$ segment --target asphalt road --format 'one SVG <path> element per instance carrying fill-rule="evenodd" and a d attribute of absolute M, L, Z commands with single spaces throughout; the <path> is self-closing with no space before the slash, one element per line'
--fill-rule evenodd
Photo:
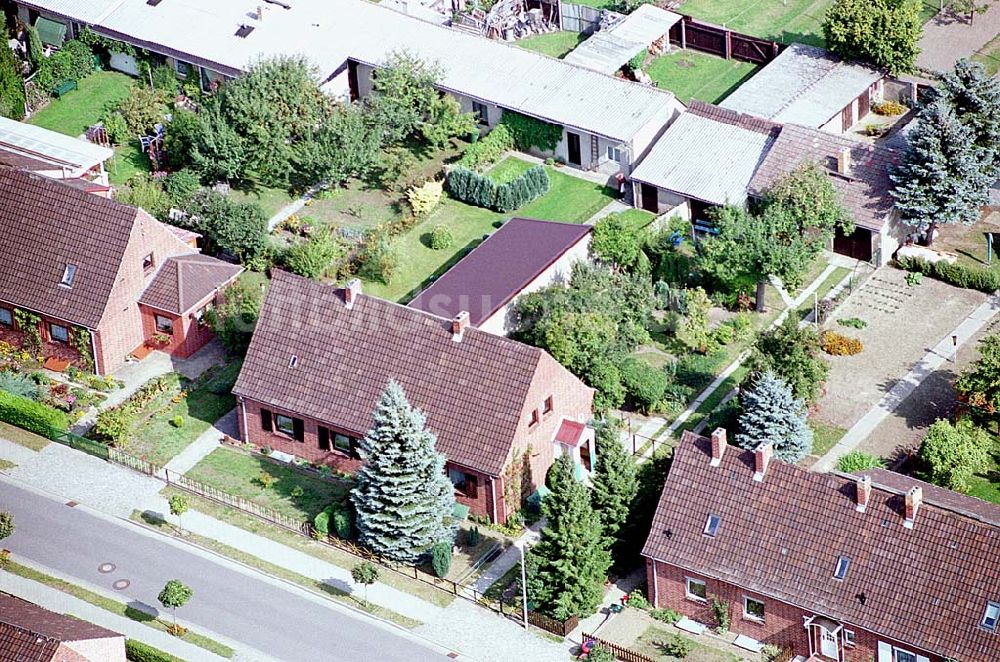
<path fill-rule="evenodd" d="M 2 546 L 58 572 L 119 593 L 123 598 L 161 608 L 156 598 L 166 581 L 178 578 L 193 589 L 192 601 L 178 611 L 178 617 L 194 627 L 214 631 L 282 660 L 366 662 L 441 662 L 449 658 L 362 617 L 311 600 L 263 578 L 237 571 L 222 563 L 150 537 L 123 522 L 119 524 L 0 481 L 0 510 L 12 511 L 17 531 Z M 114 564 L 115 570 L 102 574 L 97 568 L 106 563 Z M 114 582 L 124 579 L 130 581 L 126 589 L 115 590 Z"/>

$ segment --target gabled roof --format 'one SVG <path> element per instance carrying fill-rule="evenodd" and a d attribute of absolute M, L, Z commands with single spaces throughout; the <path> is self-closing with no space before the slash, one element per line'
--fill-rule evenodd
<path fill-rule="evenodd" d="M 322 82 L 342 72 L 348 57 L 369 65 L 380 65 L 392 51 L 405 49 L 425 59 L 438 61 L 443 68 L 442 87 L 530 115 L 626 142 L 654 121 L 665 125 L 678 105 L 671 92 L 619 79 L 518 47 L 426 22 L 365 0 L 292 0 L 288 9 L 259 0 L 165 0 L 153 7 L 140 0 L 112 2 L 96 21 L 87 0 L 20 0 L 23 5 L 52 10 L 73 18 L 85 13 L 97 33 L 131 41 L 158 52 L 200 63 L 228 75 L 235 75 L 263 56 L 302 54 L 317 67 Z M 245 24 L 256 28 L 245 39 L 235 36 L 236 29 Z M 259 5 L 264 8 L 264 20 L 251 19 Z"/>
<path fill-rule="evenodd" d="M 721 103 L 723 107 L 783 123 L 788 122 L 818 128 L 840 113 L 842 109 L 867 90 L 869 86 L 884 77 L 884 73 L 860 64 L 846 62 L 830 51 L 801 43 L 793 43 L 755 75 L 741 85 Z"/>
<path fill-rule="evenodd" d="M 122 635 L 82 620 L 56 613 L 6 593 L 0 593 L 0 659 L 21 662 L 49 662 L 53 660 L 61 642 L 123 637 Z"/>
<path fill-rule="evenodd" d="M 0 300 L 93 329 L 97 327 L 104 313 L 138 214 L 145 212 L 80 190 L 52 179 L 0 165 Z M 72 288 L 60 286 L 67 264 L 77 266 Z"/>
<path fill-rule="evenodd" d="M 650 4 L 643 4 L 609 28 L 599 30 L 565 56 L 564 61 L 608 74 L 613 74 L 639 53 L 644 52 L 655 41 L 667 35 L 671 27 L 682 19 L 680 15 Z"/>
<path fill-rule="evenodd" d="M 720 467 L 710 467 L 710 440 L 686 431 L 675 454 L 643 553 L 648 557 L 755 592 L 932 652 L 968 662 L 984 662 L 1000 659 L 1000 635 L 978 627 L 988 601 L 1000 602 L 1000 528 L 991 517 L 969 516 L 980 510 L 978 500 L 951 493 L 941 499 L 937 488 L 903 476 L 892 476 L 891 485 L 880 484 L 885 475 L 873 471 L 871 501 L 866 513 L 855 510 L 856 490 L 852 476 L 816 473 L 772 459 L 762 482 L 753 481 L 753 453 L 727 446 Z M 925 500 L 917 511 L 913 529 L 903 527 L 903 494 L 913 486 L 922 486 Z M 715 537 L 702 535 L 708 513 L 722 518 Z M 832 577 L 840 555 L 851 558 L 844 580 Z"/>
<path fill-rule="evenodd" d="M 0 117 L 0 161 L 16 166 L 20 157 L 21 167 L 56 170 L 64 168 L 74 170 L 89 169 L 113 157 L 113 150 L 93 143 L 33 125 Z"/>
<path fill-rule="evenodd" d="M 591 227 L 586 225 L 517 218 L 510 220 L 411 301 L 409 307 L 453 319 L 462 310 L 469 312 L 471 325 L 478 326 L 513 299 L 532 281 L 590 233 Z"/>
<path fill-rule="evenodd" d="M 370 296 L 359 295 L 350 309 L 346 307 L 342 289 L 275 270 L 247 356 L 232 392 L 271 407 L 306 416 L 359 435 L 372 427 L 371 413 L 390 378 L 402 384 L 412 404 L 426 412 L 428 428 L 437 435 L 437 449 L 455 463 L 496 476 L 506 464 L 529 389 L 543 354 L 542 350 L 470 327 L 466 329 L 460 342 L 453 340 L 450 320 Z M 295 368 L 288 367 L 293 354 L 298 359 Z"/>
<path fill-rule="evenodd" d="M 679 116 L 654 144 L 649 153 L 632 172 L 630 178 L 691 198 L 714 204 L 742 204 L 746 199 L 749 182 L 771 147 L 780 129 L 779 125 L 765 120 L 697 101 L 692 101 L 687 110 Z"/>
<path fill-rule="evenodd" d="M 242 267 L 228 263 L 213 257 L 200 254 L 191 254 L 169 257 L 158 271 L 140 298 L 139 303 L 170 313 L 180 315 L 191 311 L 198 303 L 235 278 L 243 271 Z"/>
<path fill-rule="evenodd" d="M 892 184 L 888 174 L 891 168 L 901 158 L 899 153 L 883 144 L 871 144 L 814 129 L 793 125 L 785 125 L 750 182 L 749 189 L 751 195 L 758 196 L 776 180 L 803 162 L 815 162 L 830 173 L 830 180 L 840 197 L 842 204 L 859 226 L 877 231 L 882 228 L 895 203 L 891 194 Z M 843 148 L 851 149 L 851 173 L 845 176 L 837 173 L 837 158 Z"/>

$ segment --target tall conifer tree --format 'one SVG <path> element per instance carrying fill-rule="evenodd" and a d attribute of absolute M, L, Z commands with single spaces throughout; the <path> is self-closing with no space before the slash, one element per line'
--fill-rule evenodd
<path fill-rule="evenodd" d="M 753 450 L 766 443 L 772 443 L 775 456 L 789 463 L 797 462 L 811 452 L 813 443 L 813 433 L 806 421 L 806 410 L 803 400 L 794 398 L 791 387 L 768 370 L 760 374 L 750 388 L 741 395 L 742 413 L 739 418 L 739 431 L 736 437 L 737 444 L 744 449 Z"/>
<path fill-rule="evenodd" d="M 596 434 L 596 458 L 595 469 L 592 479 L 592 505 L 601 520 L 605 536 L 613 543 L 627 520 L 630 506 L 638 490 L 638 484 L 635 461 L 626 451 L 619 437 L 620 427 L 617 422 L 608 420 L 598 424 Z"/>

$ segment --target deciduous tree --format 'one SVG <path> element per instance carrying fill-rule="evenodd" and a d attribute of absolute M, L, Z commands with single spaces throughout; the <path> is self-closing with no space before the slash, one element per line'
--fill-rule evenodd
<path fill-rule="evenodd" d="M 453 96 L 444 95 L 433 98 L 429 106 L 427 118 L 420 126 L 420 131 L 424 139 L 433 147 L 437 149 L 444 149 L 452 138 L 460 137 L 465 138 L 477 130 L 477 118 L 471 113 L 463 112 L 459 103 Z"/>
<path fill-rule="evenodd" d="M 1000 335 L 991 335 L 984 338 L 978 345 L 980 357 L 964 370 L 955 383 L 956 390 L 961 398 L 971 406 L 977 414 L 995 415 L 1000 408 Z"/>
<path fill-rule="evenodd" d="M 14 534 L 15 528 L 13 515 L 8 511 L 0 511 L 0 541 Z"/>
<path fill-rule="evenodd" d="M 932 243 L 937 227 L 942 224 L 972 224 L 979 220 L 981 207 L 989 202 L 988 190 L 993 181 L 980 165 L 989 158 L 975 142 L 976 137 L 972 128 L 961 122 L 948 104 L 939 99 L 922 108 L 916 127 L 909 135 L 909 145 L 902 163 L 890 173 L 894 186 L 891 192 L 904 221 L 926 233 L 928 246 Z"/>
<path fill-rule="evenodd" d="M 163 606 L 172 610 L 174 622 L 174 628 L 177 629 L 176 613 L 176 609 L 183 606 L 189 601 L 193 594 L 192 589 L 177 579 L 172 579 L 166 583 L 164 587 L 158 595 L 158 599 Z"/>
<path fill-rule="evenodd" d="M 912 71 L 919 51 L 918 45 L 922 32 L 919 0 L 837 0 L 828 10 L 823 23 L 823 30 L 828 48 L 849 59 L 860 59 L 896 74 Z"/>
<path fill-rule="evenodd" d="M 436 436 L 426 428 L 425 414 L 410 405 L 402 388 L 396 381 L 390 381 L 380 398 L 373 415 L 374 424 L 361 441 L 360 447 L 364 462 L 357 474 L 357 481 L 350 497 L 356 508 L 358 540 L 375 553 L 399 562 L 414 563 L 429 553 L 434 543 L 454 541 L 455 529 L 451 517 L 455 502 L 453 486 L 444 471 L 445 457 L 435 450 Z"/>
<path fill-rule="evenodd" d="M 813 433 L 806 420 L 805 402 L 793 396 L 791 387 L 770 371 L 765 371 L 756 377 L 748 389 L 743 390 L 741 397 L 741 413 L 739 417 L 739 430 L 734 441 L 741 447 L 753 451 L 763 444 L 772 443 L 775 456 L 789 463 L 795 463 L 812 451 Z"/>
<path fill-rule="evenodd" d="M 364 586 L 364 604 L 368 604 L 367 595 L 367 591 L 369 586 L 377 582 L 379 578 L 379 573 L 378 569 L 373 563 L 366 561 L 362 561 L 354 566 L 351 571 L 353 581 Z"/>
<path fill-rule="evenodd" d="M 918 456 L 926 471 L 929 481 L 946 488 L 962 492 L 970 489 L 972 476 L 985 471 L 991 466 L 991 450 L 996 446 L 990 435 L 966 418 L 953 425 L 948 420 L 938 420 L 929 428 L 928 433 L 921 445 Z"/>
<path fill-rule="evenodd" d="M 24 83 L 19 64 L 12 50 L 6 45 L 10 35 L 5 16 L 0 16 L 0 116 L 20 121 L 25 115 L 25 94 Z"/>
<path fill-rule="evenodd" d="M 541 539 L 529 552 L 537 565 L 528 582 L 529 594 L 538 610 L 560 620 L 565 620 L 572 616 L 585 616 L 594 612 L 603 598 L 603 587 L 611 562 L 600 518 L 593 509 L 588 489 L 574 477 L 573 462 L 568 455 L 562 454 L 548 471 L 547 483 L 551 491 L 542 502 L 542 512 L 547 522 L 541 533 Z"/>
<path fill-rule="evenodd" d="M 189 510 L 189 500 L 187 496 L 183 494 L 173 494 L 168 501 L 170 513 L 178 518 L 178 527 L 183 531 L 182 522 L 182 515 Z"/>
<path fill-rule="evenodd" d="M 789 316 L 781 325 L 759 335 L 747 363 L 749 378 L 769 370 L 786 383 L 791 386 L 794 397 L 803 399 L 808 403 L 816 402 L 829 371 L 829 366 L 823 359 L 818 336 L 811 327 L 800 327 L 795 316 Z"/>
<path fill-rule="evenodd" d="M 597 221 L 594 225 L 591 242 L 591 250 L 597 258 L 616 267 L 626 269 L 634 268 L 639 261 L 642 254 L 643 235 L 632 226 L 622 214 L 613 213 Z"/>
<path fill-rule="evenodd" d="M 395 144 L 414 134 L 427 117 L 438 94 L 435 86 L 443 75 L 440 65 L 435 62 L 428 62 L 408 50 L 397 50 L 389 55 L 373 76 L 373 91 L 367 102 L 374 115 L 376 123 L 384 133 L 386 143 Z"/>

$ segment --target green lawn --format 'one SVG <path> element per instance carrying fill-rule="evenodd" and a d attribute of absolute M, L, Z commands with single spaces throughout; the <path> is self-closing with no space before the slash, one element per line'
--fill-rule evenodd
<path fill-rule="evenodd" d="M 314 478 L 278 462 L 258 457 L 224 446 L 214 450 L 185 475 L 190 478 L 214 487 L 232 495 L 242 497 L 290 517 L 300 519 L 311 519 L 334 501 L 342 500 L 347 494 L 347 485 Z M 257 480 L 265 471 L 275 479 L 270 488 L 263 487 Z M 301 488 L 301 494 L 293 496 L 296 487 Z"/>
<path fill-rule="evenodd" d="M 137 140 L 114 148 L 115 156 L 106 166 L 109 174 L 109 181 L 114 185 L 120 185 L 126 182 L 138 173 L 145 173 L 151 171 L 151 165 L 148 155 L 142 151 Z"/>
<path fill-rule="evenodd" d="M 995 37 L 972 56 L 973 60 L 979 62 L 984 65 L 989 75 L 994 77 L 1000 70 L 1000 35 Z"/>
<path fill-rule="evenodd" d="M 205 377 L 201 378 L 196 384 L 183 387 L 189 391 L 177 404 L 171 401 L 181 388 L 180 384 L 157 398 L 148 409 L 156 412 L 135 431 L 126 450 L 131 453 L 159 465 L 165 464 L 195 440 L 223 415 L 235 407 L 236 401 L 230 390 L 238 375 L 241 363 L 237 361 L 226 365 Z M 178 415 L 183 418 L 183 425 L 177 428 L 172 421 Z"/>
<path fill-rule="evenodd" d="M 619 213 L 618 216 L 631 225 L 634 231 L 639 231 L 648 226 L 657 216 L 652 213 L 641 209 L 632 208 Z"/>
<path fill-rule="evenodd" d="M 107 106 L 125 97 L 133 84 L 133 79 L 125 74 L 108 71 L 94 72 L 78 82 L 79 88 L 52 102 L 29 119 L 29 123 L 72 136 L 78 136 L 85 132 L 86 128 L 98 122 Z"/>
<path fill-rule="evenodd" d="M 553 167 L 548 167 L 551 184 L 549 193 L 508 215 L 469 205 L 447 198 L 428 217 L 396 240 L 395 248 L 400 259 L 397 269 L 388 285 L 376 282 L 365 282 L 365 292 L 386 299 L 404 302 L 412 298 L 432 280 L 442 274 L 510 216 L 519 216 L 549 220 L 580 223 L 589 219 L 615 198 L 612 190 L 589 181 L 566 174 Z M 508 181 L 533 165 L 512 156 L 496 166 L 490 175 L 501 181 Z M 438 225 L 448 227 L 454 239 L 452 248 L 447 250 L 434 250 L 429 247 L 431 230 Z"/>
<path fill-rule="evenodd" d="M 563 58 L 587 38 L 586 34 L 567 31 L 560 31 L 551 33 L 531 36 L 522 39 L 516 42 L 519 47 L 538 52 L 556 58 Z"/>
<path fill-rule="evenodd" d="M 677 11 L 714 24 L 726 26 L 738 32 L 786 43 L 801 42 L 822 47 L 825 41 L 822 35 L 821 23 L 828 7 L 833 4 L 833 0 L 746 0 L 736 3 L 729 0 L 685 0 Z"/>
<path fill-rule="evenodd" d="M 255 202 L 260 205 L 268 218 L 274 215 L 284 207 L 291 203 L 294 199 L 285 189 L 279 188 L 270 188 L 263 187 L 246 191 L 233 189 L 230 193 L 230 198 L 235 201 Z"/>
<path fill-rule="evenodd" d="M 727 60 L 713 55 L 687 50 L 676 50 L 655 58 L 644 68 L 660 88 L 673 92 L 685 104 L 694 99 L 710 103 L 718 103 L 758 70 L 757 65 L 735 60 Z"/>
<path fill-rule="evenodd" d="M 812 455 L 821 457 L 827 453 L 846 433 L 847 429 L 843 428 L 820 421 L 811 419 L 808 426 L 812 428 L 814 437 Z"/>
<path fill-rule="evenodd" d="M 617 0 L 574 0 L 574 4 L 578 4 L 600 9 L 610 9 L 614 10 L 618 3 Z"/>

